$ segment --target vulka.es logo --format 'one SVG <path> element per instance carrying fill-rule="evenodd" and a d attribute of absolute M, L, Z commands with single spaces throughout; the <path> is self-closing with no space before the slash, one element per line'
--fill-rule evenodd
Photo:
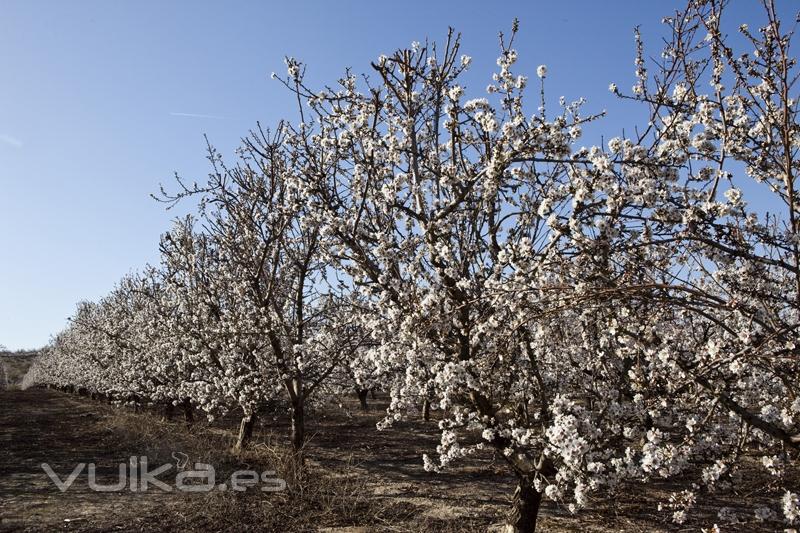
<path fill-rule="evenodd" d="M 175 465 L 166 463 L 150 471 L 147 456 L 132 456 L 128 463 L 120 463 L 116 483 L 98 484 L 96 464 L 92 463 L 80 463 L 63 480 L 46 462 L 40 466 L 61 492 L 66 492 L 86 468 L 89 490 L 100 492 L 115 492 L 127 490 L 134 492 L 145 492 L 152 486 L 167 492 L 174 490 L 185 492 L 207 492 L 215 490 L 245 491 L 250 487 L 261 484 L 261 492 L 278 492 L 287 488 L 284 480 L 275 476 L 275 471 L 265 471 L 260 474 L 252 470 L 241 470 L 233 472 L 228 483 L 216 484 L 216 474 L 212 465 L 201 463 L 194 463 L 193 470 L 182 470 L 186 462 L 179 462 Z M 156 477 L 169 471 L 174 467 L 178 470 L 174 482 L 174 486 Z"/>

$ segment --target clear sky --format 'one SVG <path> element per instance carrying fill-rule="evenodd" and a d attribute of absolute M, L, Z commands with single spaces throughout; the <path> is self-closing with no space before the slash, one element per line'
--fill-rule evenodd
<path fill-rule="evenodd" d="M 226 155 L 258 120 L 269 126 L 284 117 L 295 119 L 292 98 L 269 74 L 273 71 L 284 73 L 283 57 L 290 54 L 307 63 L 311 81 L 332 82 L 349 66 L 357 72 L 368 72 L 371 59 L 417 40 L 442 39 L 451 25 L 463 34 L 463 51 L 474 57 L 467 96 L 481 97 L 495 65 L 498 31 L 508 31 L 515 16 L 520 20 L 521 31 L 516 46 L 520 56 L 519 71 L 533 77 L 538 64 L 548 64 L 548 95 L 588 99 L 587 111 L 608 110 L 611 115 L 604 128 L 608 136 L 633 123 L 633 109 L 616 101 L 607 91 L 610 81 L 629 88 L 633 80 L 633 26 L 640 25 L 651 51 L 657 55 L 663 30 L 659 20 L 679 6 L 680 2 L 604 1 L 505 1 L 501 2 L 437 1 L 242 2 L 236 1 L 71 1 L 3 0 L 0 21 L 0 343 L 12 349 L 43 346 L 65 324 L 78 300 L 101 298 L 123 274 L 157 260 L 158 238 L 178 211 L 167 211 L 148 196 L 162 183 L 171 184 L 174 171 L 188 179 L 202 179 L 207 172 L 203 133 Z M 736 0 L 731 14 L 738 22 L 752 22 L 755 1 Z"/>

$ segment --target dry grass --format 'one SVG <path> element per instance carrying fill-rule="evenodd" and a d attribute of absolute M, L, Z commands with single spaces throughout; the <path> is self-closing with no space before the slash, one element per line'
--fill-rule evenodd
<path fill-rule="evenodd" d="M 138 414 L 112 409 L 109 414 L 115 431 L 127 435 L 142 449 L 156 457 L 168 457 L 172 450 L 179 449 L 196 461 L 219 465 L 224 476 L 235 469 L 274 470 L 287 482 L 287 491 L 266 495 L 256 491 L 240 494 L 213 492 L 200 497 L 186 498 L 173 526 L 186 527 L 199 522 L 219 530 L 244 531 L 256 528 L 263 531 L 361 531 L 412 532 L 453 532 L 498 530 L 508 502 L 504 493 L 475 515 L 453 514 L 447 503 L 435 502 L 438 484 L 435 478 L 412 477 L 410 486 L 398 493 L 392 489 L 408 485 L 375 473 L 370 456 L 333 443 L 344 438 L 353 442 L 355 434 L 369 435 L 378 414 L 352 416 L 330 415 L 311 441 L 307 456 L 322 461 L 310 460 L 300 469 L 285 441 L 285 426 L 260 426 L 254 437 L 256 444 L 237 455 L 229 451 L 235 439 L 236 417 L 211 427 L 200 423 L 189 431 L 183 423 L 159 423 L 153 414 Z M 681 527 L 669 522 L 669 513 L 658 511 L 658 502 L 667 500 L 670 492 L 684 488 L 675 481 L 653 481 L 643 491 L 641 485 L 622 486 L 614 493 L 598 494 L 590 508 L 575 517 L 562 507 L 547 502 L 541 521 L 543 531 L 573 531 L 577 525 L 586 532 L 629 531 L 695 531 L 719 522 L 716 513 L 720 507 L 730 507 L 743 519 L 737 524 L 728 524 L 725 530 L 774 531 L 777 524 L 756 522 L 749 509 L 757 505 L 774 505 L 779 493 L 770 487 L 758 465 L 746 463 L 730 491 L 701 494 L 688 522 Z M 479 471 L 488 477 L 495 468 L 492 458 L 447 477 L 444 486 L 458 497 L 469 493 L 470 472 Z M 410 443 L 429 433 L 435 437 L 436 431 L 429 426 L 417 427 L 414 423 L 397 428 L 409 438 L 398 442 L 408 453 L 419 454 Z M 504 475 L 498 472 L 500 492 L 512 485 L 502 483 Z"/>
<path fill-rule="evenodd" d="M 229 478 L 236 470 L 273 471 L 287 483 L 284 491 L 264 493 L 254 487 L 244 492 L 218 491 L 195 494 L 182 493 L 169 504 L 170 511 L 158 520 L 158 528 L 198 529 L 205 528 L 216 531 L 275 531 L 298 532 L 315 531 L 321 528 L 343 528 L 371 524 L 376 527 L 385 526 L 385 531 L 412 531 L 392 525 L 405 522 L 413 517 L 414 506 L 374 497 L 368 478 L 352 463 L 346 462 L 339 466 L 322 468 L 311 461 L 300 462 L 297 456 L 286 444 L 265 442 L 273 439 L 271 434 L 261 434 L 262 440 L 237 454 L 232 451 L 235 436 L 232 423 L 228 428 L 198 423 L 189 428 L 182 422 L 165 422 L 152 412 L 134 413 L 125 409 L 103 406 L 101 423 L 104 428 L 123 438 L 129 447 L 148 457 L 150 464 L 174 463 L 174 454 L 178 452 L 192 463 L 206 463 L 214 466 L 218 483 Z"/>
<path fill-rule="evenodd" d="M 341 410 L 317 412 L 310 421 L 310 441 L 302 467 L 288 445 L 286 420 L 280 417 L 257 425 L 252 446 L 238 454 L 231 452 L 237 425 L 236 414 L 210 425 L 200 420 L 190 429 L 181 421 L 162 421 L 159 413 L 117 407 L 53 391 L 0 392 L 0 438 L 5 424 L 10 430 L 10 460 L 0 464 L 16 468 L 15 476 L 0 477 L 0 493 L 14 493 L 6 505 L 6 515 L 31 526 L 17 528 L 25 532 L 66 528 L 73 531 L 231 531 L 377 533 L 497 531 L 508 506 L 512 484 L 499 461 L 489 453 L 472 457 L 438 476 L 423 471 L 418 457 L 435 446 L 437 439 L 436 423 L 401 422 L 392 431 L 376 432 L 374 425 L 381 415 L 380 407 L 369 413 L 344 414 Z M 564 507 L 546 501 L 540 521 L 541 532 L 672 531 L 697 531 L 719 521 L 715 512 L 723 505 L 737 510 L 745 520 L 722 528 L 726 531 L 774 531 L 780 525 L 757 523 L 744 509 L 763 503 L 774 505 L 778 487 L 766 487 L 762 468 L 748 464 L 730 491 L 701 495 L 689 522 L 680 527 L 669 522 L 668 512 L 658 512 L 658 502 L 667 500 L 669 492 L 683 488 L 677 482 L 659 482 L 621 487 L 616 494 L 598 494 L 583 513 L 572 516 Z M 77 462 L 92 458 L 110 467 L 133 455 L 147 455 L 151 467 L 174 462 L 177 452 L 185 461 L 214 465 L 217 484 L 228 480 L 235 470 L 273 471 L 286 482 L 286 491 L 264 493 L 254 486 L 244 492 L 214 490 L 206 493 L 94 493 L 85 490 L 60 494 L 47 484 L 33 492 L 28 488 L 40 461 L 54 462 L 65 473 Z M 4 531 L 4 502 L 0 501 L 0 531 Z M 164 481 L 174 481 L 175 469 L 166 473 Z M 800 478 L 786 481 L 800 486 Z M 58 521 L 70 517 L 68 527 Z M 24 458 L 33 466 L 18 464 Z"/>

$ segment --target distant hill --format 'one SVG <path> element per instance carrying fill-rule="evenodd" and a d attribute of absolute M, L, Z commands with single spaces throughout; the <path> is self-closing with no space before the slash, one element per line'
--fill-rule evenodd
<path fill-rule="evenodd" d="M 0 389 L 5 389 L 19 384 L 30 366 L 33 360 L 38 354 L 38 350 L 20 350 L 18 351 L 0 351 Z"/>

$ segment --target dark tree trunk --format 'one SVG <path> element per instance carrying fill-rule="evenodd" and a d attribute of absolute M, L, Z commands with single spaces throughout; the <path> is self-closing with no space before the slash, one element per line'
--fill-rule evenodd
<path fill-rule="evenodd" d="M 534 533 L 536 528 L 536 523 L 541 503 L 542 493 L 536 491 L 531 481 L 524 478 L 520 478 L 513 497 L 511 510 L 508 517 L 509 532 L 518 533 Z"/>
<path fill-rule="evenodd" d="M 167 401 L 164 406 L 162 416 L 162 421 L 169 421 L 172 419 L 174 412 L 174 406 L 171 401 Z"/>
<path fill-rule="evenodd" d="M 296 453 L 301 452 L 305 441 L 304 412 L 304 402 L 302 397 L 297 397 L 292 403 L 291 434 L 292 445 L 294 450 Z"/>
<path fill-rule="evenodd" d="M 373 389 L 370 389 L 370 393 L 371 397 L 372 400 L 376 400 L 376 393 L 375 388 L 371 388 Z"/>
<path fill-rule="evenodd" d="M 423 403 L 422 413 L 423 415 L 423 420 L 425 421 L 429 421 L 430 419 L 430 401 L 426 398 Z"/>
<path fill-rule="evenodd" d="M 362 411 L 368 411 L 369 407 L 367 401 L 368 393 L 369 393 L 368 389 L 356 389 L 356 390 Z"/>
<path fill-rule="evenodd" d="M 194 408 L 189 398 L 184 398 L 182 402 L 182 407 L 185 421 L 188 427 L 192 426 L 194 422 Z"/>
<path fill-rule="evenodd" d="M 234 452 L 239 452 L 246 448 L 251 440 L 256 420 L 256 415 L 254 414 L 243 416 L 240 425 L 238 436 L 234 448 Z"/>
<path fill-rule="evenodd" d="M 144 410 L 142 409 L 143 403 L 139 395 L 132 395 L 131 398 L 132 403 L 133 401 L 134 407 L 134 412 L 136 413 L 140 413 Z"/>

